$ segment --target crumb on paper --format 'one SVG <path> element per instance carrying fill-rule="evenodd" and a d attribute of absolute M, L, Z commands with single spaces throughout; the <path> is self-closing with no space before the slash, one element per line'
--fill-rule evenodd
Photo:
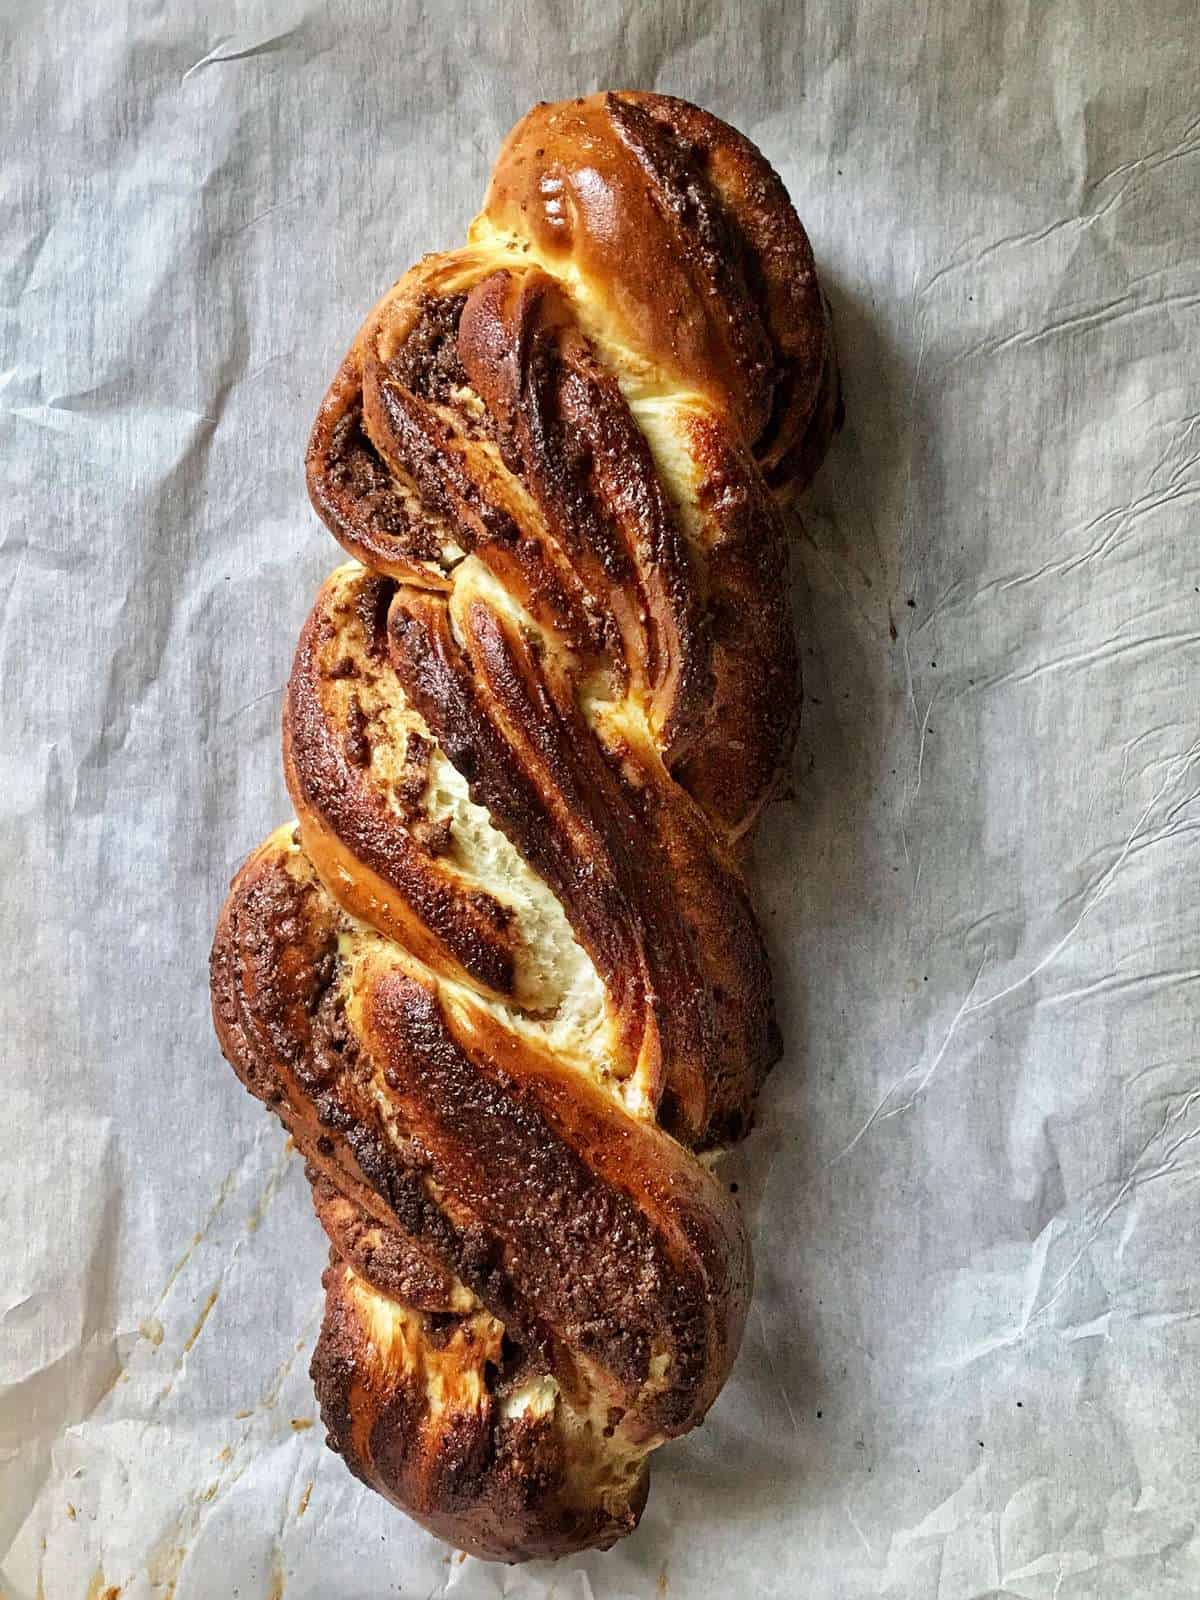
<path fill-rule="evenodd" d="M 292 1429 L 298 1432 L 309 1429 L 314 1426 L 312 1418 L 295 1417 L 291 1419 L 291 1425 Z"/>
<path fill-rule="evenodd" d="M 307 1484 L 302 1492 L 298 1505 L 296 1515 L 298 1519 L 304 1515 L 308 1508 L 314 1484 L 314 1480 L 310 1480 Z"/>

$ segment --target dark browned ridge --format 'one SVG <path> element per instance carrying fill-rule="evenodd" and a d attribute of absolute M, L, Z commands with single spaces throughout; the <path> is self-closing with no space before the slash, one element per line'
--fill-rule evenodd
<path fill-rule="evenodd" d="M 746 1133 L 762 1079 L 779 1053 L 767 962 L 742 873 L 751 827 L 789 754 L 799 702 L 781 501 L 814 472 L 840 419 L 836 362 L 809 244 L 779 178 L 752 144 L 707 112 L 666 96 L 620 92 L 535 108 L 508 137 L 466 248 L 426 258 L 392 288 L 366 320 L 320 408 L 306 462 L 313 506 L 352 559 L 323 588 L 302 634 L 286 699 L 283 756 L 296 814 L 241 867 L 221 915 L 212 956 L 213 1013 L 222 1049 L 249 1091 L 273 1108 L 301 1149 L 330 1248 L 324 1325 L 311 1367 L 330 1443 L 353 1472 L 445 1539 L 480 1556 L 511 1561 L 609 1545 L 635 1526 L 647 1495 L 649 1451 L 700 1423 L 733 1364 L 751 1288 L 751 1258 L 736 1204 L 698 1156 Z"/>

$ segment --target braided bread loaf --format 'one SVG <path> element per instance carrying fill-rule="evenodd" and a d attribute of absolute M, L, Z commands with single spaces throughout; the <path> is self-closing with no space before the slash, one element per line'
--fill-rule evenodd
<path fill-rule="evenodd" d="M 308 452 L 313 505 L 353 560 L 329 577 L 303 630 L 285 704 L 284 763 L 298 821 L 271 835 L 234 879 L 211 957 L 214 1016 L 222 1049 L 247 1087 L 279 1115 L 305 1157 L 317 1212 L 332 1244 L 324 1325 L 311 1368 L 330 1442 L 356 1474 L 444 1538 L 485 1557 L 513 1560 L 608 1545 L 635 1526 L 646 1496 L 648 1452 L 699 1423 L 728 1374 L 742 1331 L 752 1270 L 738 1209 L 699 1157 L 747 1129 L 757 1088 L 778 1051 L 766 959 L 738 863 L 739 847 L 788 753 L 798 699 L 779 496 L 812 473 L 838 420 L 837 371 L 808 243 L 778 178 L 752 144 L 706 112 L 670 97 L 626 92 L 536 107 L 509 136 L 466 248 L 424 258 L 370 314 L 323 403 Z"/>

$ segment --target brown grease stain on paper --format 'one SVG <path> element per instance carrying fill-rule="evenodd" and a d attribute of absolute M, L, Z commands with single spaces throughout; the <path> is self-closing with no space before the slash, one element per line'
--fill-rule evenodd
<path fill-rule="evenodd" d="M 188 1354 L 195 1345 L 218 1298 L 220 1288 L 214 1288 L 209 1295 L 200 1314 L 199 1318 L 183 1348 L 183 1355 Z"/>

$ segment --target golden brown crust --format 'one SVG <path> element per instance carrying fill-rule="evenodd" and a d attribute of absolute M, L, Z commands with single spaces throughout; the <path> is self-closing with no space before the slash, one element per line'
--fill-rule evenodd
<path fill-rule="evenodd" d="M 682 1147 L 649 1122 L 630 1118 L 600 1089 L 478 1012 L 449 1010 L 433 985 L 371 953 L 351 986 L 336 942 L 347 930 L 303 853 L 277 834 L 242 869 L 222 915 L 213 954 L 214 1016 L 222 1046 L 250 1090 L 277 1110 L 311 1165 L 318 1211 L 336 1248 L 327 1286 L 357 1284 L 354 1295 L 333 1294 L 313 1371 L 331 1440 L 359 1475 L 467 1548 L 515 1557 L 612 1538 L 632 1527 L 646 1446 L 694 1426 L 712 1401 L 736 1352 L 749 1291 L 749 1260 L 735 1204 Z M 491 1518 L 512 1519 L 513 1473 L 491 1473 L 531 1431 L 501 1427 L 515 1377 L 552 1373 L 565 1399 L 539 1420 L 541 1473 L 556 1472 L 526 1509 L 532 1522 L 502 1550 L 489 1543 Z M 424 1455 L 459 1452 L 469 1423 L 475 1434 L 476 1479 L 456 1486 L 451 1506 L 412 1486 L 431 1469 Z M 450 1379 L 474 1398 L 465 1419 L 442 1392 Z M 420 1432 L 422 1461 L 388 1432 L 403 1424 Z M 567 1414 L 567 1403 L 599 1420 L 589 1429 Z M 478 1329 L 494 1330 L 484 1353 Z"/>
<path fill-rule="evenodd" d="M 364 1311 L 348 1268 L 334 1260 L 323 1278 L 328 1306 L 312 1369 L 331 1448 L 343 1456 L 350 1470 L 442 1538 L 481 1558 L 511 1561 L 564 1555 L 588 1547 L 606 1548 L 635 1528 L 647 1495 L 648 1473 L 642 1464 L 598 1494 L 594 1477 L 579 1494 L 568 1466 L 569 1447 L 551 1416 L 507 1416 L 494 1386 L 505 1357 L 500 1325 L 485 1313 L 440 1327 L 426 1318 L 407 1318 L 389 1339 Z M 415 1354 L 420 1367 L 409 1376 L 410 1362 L 394 1359 L 398 1349 Z M 436 1411 L 427 1400 L 431 1390 L 440 1396 Z M 397 1381 L 397 1365 L 403 1365 L 409 1381 Z"/>
<path fill-rule="evenodd" d="M 497 160 L 484 212 L 495 225 L 528 237 L 539 254 L 602 286 L 624 338 L 682 386 L 701 389 L 729 414 L 752 447 L 770 435 L 768 465 L 798 437 L 810 418 L 829 349 L 810 246 L 778 177 L 752 143 L 709 113 L 672 97 L 624 91 L 537 106 L 512 131 Z M 776 391 L 785 390 L 776 416 Z"/>
<path fill-rule="evenodd" d="M 700 1422 L 736 1356 L 750 1290 L 750 1253 L 736 1206 L 696 1155 L 741 1136 L 778 1048 L 766 956 L 736 859 L 789 748 L 798 698 L 779 497 L 811 474 L 839 417 L 836 364 L 808 242 L 777 177 L 752 144 L 704 111 L 664 96 L 620 92 L 534 109 L 507 139 L 467 248 L 423 260 L 368 316 L 320 409 L 306 463 L 313 505 L 356 563 L 331 575 L 304 626 L 285 703 L 283 759 L 298 823 L 271 836 L 234 879 L 211 956 L 214 1021 L 222 1048 L 248 1089 L 275 1110 L 300 1147 L 332 1252 L 313 1376 L 331 1444 L 356 1474 L 445 1538 L 488 1558 L 515 1560 L 608 1545 L 635 1526 L 646 1496 L 648 1452 Z"/>

